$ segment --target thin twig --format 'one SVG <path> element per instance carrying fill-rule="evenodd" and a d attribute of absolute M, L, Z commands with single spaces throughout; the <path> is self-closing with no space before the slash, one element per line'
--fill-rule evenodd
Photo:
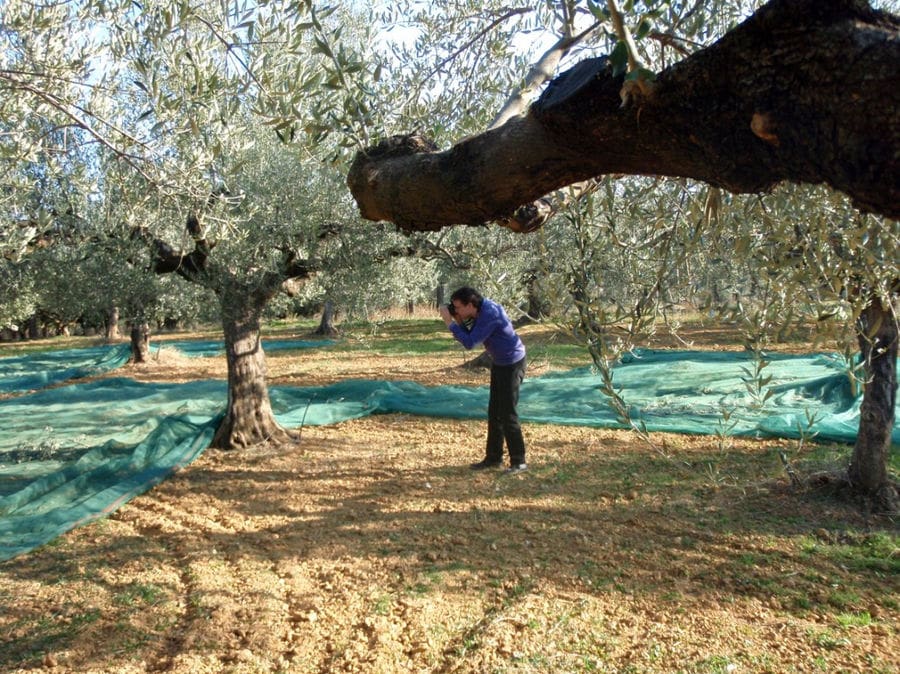
<path fill-rule="evenodd" d="M 793 467 L 788 460 L 783 450 L 779 450 L 779 454 L 781 461 L 784 466 L 793 486 L 799 488 L 802 484 Z"/>

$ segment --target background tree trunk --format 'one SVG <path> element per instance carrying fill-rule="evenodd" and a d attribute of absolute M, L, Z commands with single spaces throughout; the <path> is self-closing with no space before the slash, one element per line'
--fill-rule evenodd
<path fill-rule="evenodd" d="M 314 332 L 315 335 L 333 336 L 337 335 L 338 331 L 334 324 L 335 314 L 335 310 L 333 302 L 329 300 L 326 300 L 324 306 L 320 324 Z"/>
<path fill-rule="evenodd" d="M 528 324 L 534 322 L 539 322 L 552 314 L 552 306 L 543 293 L 540 283 L 543 277 L 541 270 L 537 268 L 526 270 L 525 279 L 525 283 L 527 291 L 527 305 L 525 308 L 525 314 L 515 322 L 516 327 Z"/>
<path fill-rule="evenodd" d="M 131 355 L 132 363 L 144 363 L 148 361 L 149 357 L 149 341 L 150 331 L 148 322 L 144 320 L 135 322 L 131 327 L 130 333 Z"/>
<path fill-rule="evenodd" d="M 106 338 L 109 340 L 113 340 L 118 339 L 120 335 L 119 330 L 119 321 L 120 315 L 118 306 L 113 305 L 109 310 L 107 316 L 107 323 Z"/>
<path fill-rule="evenodd" d="M 40 339 L 41 337 L 40 322 L 37 314 L 33 314 L 29 319 L 27 323 L 27 331 L 28 339 Z"/>
<path fill-rule="evenodd" d="M 493 362 L 491 355 L 486 351 L 484 351 L 477 356 L 463 363 L 461 367 L 469 369 L 491 369 Z"/>
<path fill-rule="evenodd" d="M 898 506 L 896 489 L 888 479 L 887 465 L 895 416 L 897 386 L 898 329 L 896 315 L 875 298 L 862 314 L 858 325 L 860 346 L 866 369 L 866 382 L 861 405 L 859 430 L 848 472 L 848 476 L 854 491 L 874 499 L 879 508 L 893 510 Z"/>
<path fill-rule="evenodd" d="M 272 412 L 266 379 L 266 363 L 260 335 L 260 318 L 265 302 L 253 291 L 235 284 L 227 284 L 220 294 L 228 373 L 228 405 L 226 415 L 210 446 L 221 449 L 239 449 L 271 441 L 284 442 L 293 439 L 292 434 L 277 423 Z"/>

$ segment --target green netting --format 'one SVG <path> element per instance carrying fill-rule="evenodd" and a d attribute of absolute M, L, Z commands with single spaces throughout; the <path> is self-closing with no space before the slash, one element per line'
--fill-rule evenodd
<path fill-rule="evenodd" d="M 206 381 L 182 385 L 144 384 L 122 377 L 60 387 L 0 402 L 0 561 L 24 553 L 83 523 L 106 515 L 196 458 L 210 442 L 221 414 L 227 392 L 224 382 Z"/>
<path fill-rule="evenodd" d="M 77 525 L 108 513 L 194 459 L 207 445 L 223 411 L 228 392 L 223 381 L 204 381 L 181 384 L 148 384 L 118 378 L 62 387 L 0 402 L 0 561 L 22 553 Z M 857 433 L 860 399 L 853 398 L 843 362 L 833 355 L 773 356 L 764 373 L 773 394 L 760 409 L 743 385 L 752 362 L 746 354 L 733 353 L 640 351 L 615 368 L 614 381 L 631 408 L 632 419 L 651 431 L 714 434 L 728 412 L 730 433 L 763 437 L 796 437 L 800 432 L 817 434 L 818 439 L 852 443 Z M 276 416 L 284 426 L 325 425 L 372 414 L 397 412 L 440 417 L 477 419 L 485 416 L 488 388 L 454 386 L 426 387 L 415 383 L 348 380 L 324 387 L 273 387 L 270 392 Z M 520 412 L 525 421 L 605 427 L 621 426 L 601 393 L 599 378 L 587 368 L 527 379 L 522 386 Z M 900 429 L 894 428 L 893 441 L 900 444 Z M 816 420 L 807 430 L 809 414 Z"/>
<path fill-rule="evenodd" d="M 614 369 L 614 383 L 630 407 L 631 419 L 650 430 L 698 434 L 714 434 L 727 413 L 730 434 L 761 437 L 799 437 L 801 433 L 825 440 L 853 443 L 857 433 L 860 398 L 854 398 L 843 360 L 833 355 L 773 356 L 762 374 L 772 378 L 767 389 L 773 393 L 760 408 L 744 386 L 753 362 L 746 354 L 727 352 L 655 351 L 643 350 L 627 357 Z M 273 404 L 285 425 L 299 425 L 306 414 L 307 423 L 325 423 L 377 413 L 399 412 L 440 417 L 484 419 L 488 394 L 487 387 L 426 387 L 410 382 L 379 382 L 351 380 L 320 388 L 272 389 Z M 601 381 L 588 367 L 527 379 L 521 389 L 520 415 L 524 421 L 598 427 L 622 427 L 601 391 Z M 900 443 L 900 429 L 894 427 L 893 440 Z"/>
<path fill-rule="evenodd" d="M 165 419 L 142 441 L 133 447 L 112 441 L 83 453 L 79 458 L 66 464 L 0 499 L 0 560 L 4 560 L 27 552 L 74 528 L 109 514 L 134 497 L 144 492 L 196 458 L 210 443 L 221 417 L 174 416 Z"/>
<path fill-rule="evenodd" d="M 76 349 L 68 349 L 50 352 L 43 352 L 20 356 L 0 358 L 0 393 L 11 393 L 43 389 L 52 384 L 108 372 L 124 365 L 130 357 L 130 345 L 120 344 Z M 210 357 L 224 354 L 224 343 L 220 341 L 188 340 L 153 342 L 152 349 L 164 347 L 174 348 L 191 357 Z M 273 340 L 263 339 L 263 347 L 267 351 L 315 348 L 333 344 L 334 340 L 311 340 L 289 339 Z"/>
<path fill-rule="evenodd" d="M 118 368 L 128 361 L 131 348 L 127 345 L 115 345 L 37 353 L 21 356 L 0 358 L 0 393 L 8 393 L 40 389 L 52 384 L 102 373 Z"/>

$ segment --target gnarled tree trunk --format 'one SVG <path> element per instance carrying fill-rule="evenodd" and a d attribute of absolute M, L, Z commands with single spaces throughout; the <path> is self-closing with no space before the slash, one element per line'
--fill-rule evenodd
<path fill-rule="evenodd" d="M 860 412 L 860 425 L 848 473 L 849 479 L 854 490 L 874 499 L 877 506 L 884 509 L 893 510 L 898 507 L 896 491 L 888 476 L 887 465 L 895 416 L 897 389 L 898 328 L 896 315 L 876 297 L 863 313 L 858 324 L 860 346 L 866 369 L 866 382 Z"/>
<path fill-rule="evenodd" d="M 28 321 L 26 330 L 28 339 L 39 339 L 42 337 L 40 323 L 39 319 L 37 314 L 33 314 Z"/>
<path fill-rule="evenodd" d="M 149 325 L 145 319 L 132 324 L 130 332 L 131 358 L 132 363 L 144 363 L 148 361 L 149 357 L 149 342 L 150 330 Z"/>
<path fill-rule="evenodd" d="M 106 339 L 111 340 L 119 339 L 119 324 L 120 314 L 118 306 L 112 305 L 107 314 L 106 335 Z"/>
<path fill-rule="evenodd" d="M 525 314 L 515 322 L 516 327 L 534 322 L 538 322 L 552 314 L 552 306 L 540 286 L 540 282 L 543 278 L 542 270 L 536 267 L 530 269 L 525 272 L 525 283 L 527 291 L 527 305 L 525 309 Z"/>
<path fill-rule="evenodd" d="M 487 351 L 483 351 L 477 356 L 463 363 L 461 367 L 468 369 L 490 369 L 493 365 L 493 360 L 491 356 Z"/>
<path fill-rule="evenodd" d="M 260 319 L 267 302 L 291 279 L 307 279 L 313 273 L 314 263 L 297 257 L 294 250 L 283 250 L 283 256 L 277 266 L 251 282 L 243 282 L 227 270 L 210 264 L 208 258 L 216 243 L 206 240 L 203 226 L 197 214 L 191 213 L 186 220 L 186 228 L 196 245 L 190 253 L 179 252 L 164 241 L 150 236 L 145 228 L 135 228 L 132 235 L 146 241 L 152 247 L 154 271 L 159 274 L 176 273 L 190 282 L 198 283 L 214 290 L 219 299 L 223 324 L 228 372 L 228 405 L 226 414 L 213 439 L 211 447 L 230 449 L 246 447 L 270 441 L 281 442 L 293 439 L 295 435 L 277 424 L 272 411 L 266 380 L 266 364 L 260 336 Z"/>
<path fill-rule="evenodd" d="M 337 335 L 338 331 L 334 324 L 335 316 L 335 311 L 334 304 L 331 300 L 326 300 L 324 306 L 320 324 L 314 332 L 315 335 L 333 336 Z"/>
<path fill-rule="evenodd" d="M 272 411 L 266 379 L 266 363 L 260 335 L 260 317 L 266 301 L 256 292 L 232 282 L 226 284 L 220 292 L 228 374 L 228 405 L 226 414 L 210 446 L 222 449 L 237 449 L 272 441 L 283 442 L 293 439 L 293 435 L 278 424 Z"/>

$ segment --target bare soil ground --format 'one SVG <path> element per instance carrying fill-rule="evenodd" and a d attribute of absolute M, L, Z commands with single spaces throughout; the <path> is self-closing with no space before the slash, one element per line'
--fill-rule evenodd
<path fill-rule="evenodd" d="M 102 521 L 83 527 L 28 555 L 0 564 L 0 672 L 374 672 L 897 672 L 900 649 L 900 595 L 897 524 L 813 490 L 793 490 L 783 474 L 777 451 L 783 450 L 804 466 L 793 442 L 734 440 L 726 452 L 710 437 L 654 435 L 655 448 L 630 433 L 543 425 L 525 426 L 531 470 L 516 477 L 467 469 L 483 453 L 484 423 L 388 415 L 303 430 L 300 443 L 235 452 L 206 452 L 195 463 Z M 378 335 L 351 348 L 272 353 L 268 358 L 272 383 L 323 384 L 347 377 L 415 380 L 425 383 L 486 384 L 487 374 L 459 368 L 465 357 L 446 340 L 447 349 L 415 354 L 380 350 Z M 163 350 L 154 362 L 115 373 L 147 379 L 224 377 L 224 359 L 188 359 Z M 550 356 L 535 359 L 531 375 L 556 367 Z M 529 347 L 546 337 L 539 327 L 522 330 Z M 818 462 L 847 448 L 817 448 Z"/>

